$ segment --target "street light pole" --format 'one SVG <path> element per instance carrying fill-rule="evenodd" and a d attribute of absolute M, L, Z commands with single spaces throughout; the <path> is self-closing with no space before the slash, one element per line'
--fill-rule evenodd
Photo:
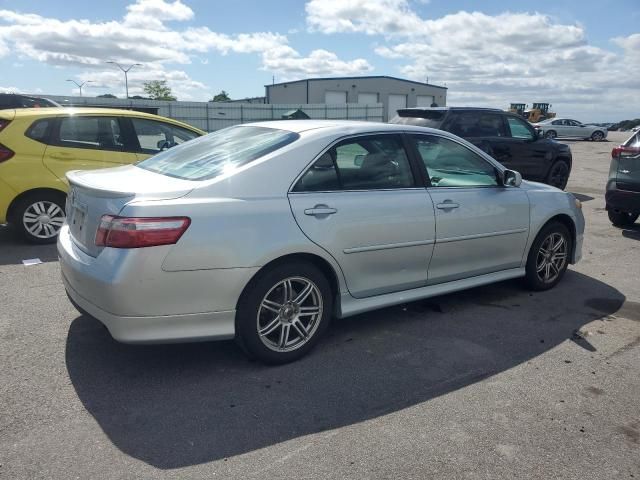
<path fill-rule="evenodd" d="M 76 82 L 76 81 L 71 79 L 67 79 L 66 81 L 74 83 L 79 89 L 79 93 L 82 98 L 82 88 L 85 84 L 90 83 L 94 83 L 93 81 L 89 80 L 87 80 L 81 83 Z"/>
<path fill-rule="evenodd" d="M 129 68 L 124 68 L 123 66 L 116 62 L 112 61 L 108 61 L 105 63 L 113 64 L 117 66 L 120 70 L 124 72 L 125 78 L 125 82 L 126 96 L 127 100 L 129 98 L 128 89 L 128 71 L 130 70 L 135 66 L 142 66 L 142 64 L 138 63 L 133 64 L 128 67 Z"/>

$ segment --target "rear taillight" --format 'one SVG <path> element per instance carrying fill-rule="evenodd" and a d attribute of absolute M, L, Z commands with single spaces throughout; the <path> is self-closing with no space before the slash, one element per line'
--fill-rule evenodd
<path fill-rule="evenodd" d="M 10 122 L 9 120 L 0 119 L 0 131 L 2 131 Z"/>
<path fill-rule="evenodd" d="M 640 147 L 633 147 L 619 146 L 612 149 L 612 153 L 611 154 L 613 158 L 620 157 L 628 155 L 629 156 L 640 155 Z"/>
<path fill-rule="evenodd" d="M 118 248 L 138 248 L 174 244 L 178 241 L 189 226 L 191 221 L 188 217 L 121 217 L 109 215 L 104 215 L 101 219 L 94 243 L 99 246 Z"/>
<path fill-rule="evenodd" d="M 5 161 L 8 160 L 14 156 L 14 152 L 10 149 L 4 145 L 0 144 L 0 163 Z"/>

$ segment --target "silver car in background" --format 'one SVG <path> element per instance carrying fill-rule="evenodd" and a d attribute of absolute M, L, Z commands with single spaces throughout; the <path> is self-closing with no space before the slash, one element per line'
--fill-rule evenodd
<path fill-rule="evenodd" d="M 606 127 L 583 124 L 575 120 L 564 118 L 553 118 L 538 123 L 532 124 L 534 128 L 540 132 L 546 138 L 552 139 L 557 138 L 576 138 L 597 141 L 602 141 L 607 137 L 608 131 Z"/>
<path fill-rule="evenodd" d="M 227 128 L 176 147 L 134 165 L 110 169 L 69 173 L 68 222 L 59 235 L 58 248 L 63 280 L 69 296 L 78 309 L 102 321 L 116 340 L 133 343 L 168 342 L 236 338 L 247 354 L 268 363 L 285 363 L 306 354 L 317 342 L 332 317 L 345 317 L 383 307 L 513 278 L 525 277 L 531 289 L 550 289 L 562 279 L 568 265 L 581 259 L 584 220 L 580 203 L 571 194 L 543 184 L 527 182 L 466 141 L 443 131 L 419 127 L 361 122 L 303 120 L 256 123 Z"/>

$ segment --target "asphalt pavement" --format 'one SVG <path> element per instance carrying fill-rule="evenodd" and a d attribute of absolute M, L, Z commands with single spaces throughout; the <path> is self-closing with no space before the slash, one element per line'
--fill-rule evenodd
<path fill-rule="evenodd" d="M 64 294 L 54 246 L 24 246 L 9 227 L 0 228 L 0 479 L 243 478 L 318 478 L 442 479 L 529 478 L 595 479 L 640 478 L 640 222 L 626 230 L 611 226 L 604 209 L 604 192 L 611 150 L 626 134 L 612 133 L 608 142 L 570 141 L 575 163 L 568 187 L 583 202 L 587 225 L 583 261 L 571 267 L 562 283 L 549 292 L 531 293 L 518 281 L 506 282 L 334 321 L 327 336 L 311 355 L 293 364 L 273 368 L 247 361 L 233 342 L 131 347 L 115 342 L 100 323 L 75 311 Z M 40 258 L 43 264 L 23 266 L 22 259 Z"/>

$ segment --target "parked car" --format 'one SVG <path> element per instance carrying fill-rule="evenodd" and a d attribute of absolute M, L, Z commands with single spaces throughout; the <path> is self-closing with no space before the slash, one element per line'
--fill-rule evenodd
<path fill-rule="evenodd" d="M 519 173 L 509 170 L 468 142 L 442 131 L 410 126 L 341 121 L 284 120 L 228 127 L 135 164 L 121 168 L 70 173 L 69 220 L 59 235 L 58 248 L 64 286 L 77 308 L 103 322 L 116 340 L 132 343 L 168 342 L 236 338 L 248 354 L 270 364 L 292 361 L 308 352 L 317 342 L 332 316 L 345 317 L 366 311 L 516 277 L 525 277 L 532 289 L 545 290 L 559 283 L 569 263 L 580 260 L 584 226 L 580 202 L 571 194 L 546 185 L 523 182 Z"/>
<path fill-rule="evenodd" d="M 610 220 L 614 225 L 623 227 L 633 224 L 640 215 L 640 131 L 632 135 L 625 143 L 613 149 L 608 181 L 607 181 L 605 198 L 608 215 Z"/>
<path fill-rule="evenodd" d="M 44 98 L 18 94 L 0 94 L 0 110 L 22 108 L 40 108 L 61 107 L 58 103 L 52 100 Z"/>
<path fill-rule="evenodd" d="M 36 243 L 53 243 L 65 219 L 65 202 L 68 186 L 65 174 L 71 170 L 104 168 L 136 162 L 168 148 L 200 136 L 205 132 L 180 122 L 158 116 L 125 110 L 78 108 L 74 109 L 53 108 L 0 110 L 0 224 L 8 222 L 14 225 L 27 240 Z"/>
<path fill-rule="evenodd" d="M 564 118 L 556 118 L 533 124 L 533 127 L 541 132 L 544 137 L 549 139 L 562 138 L 576 138 L 588 140 L 599 141 L 606 139 L 608 132 L 606 127 L 591 125 L 585 125 L 575 120 Z"/>
<path fill-rule="evenodd" d="M 450 132 L 469 141 L 493 157 L 506 167 L 520 172 L 525 179 L 546 183 L 561 189 L 565 188 L 569 178 L 572 166 L 572 156 L 570 148 L 566 145 L 539 137 L 539 135 L 529 123 L 518 115 L 496 109 L 461 107 L 443 107 L 439 108 L 413 108 L 397 110 L 398 115 L 390 121 L 394 124 L 416 125 L 440 129 Z"/>

